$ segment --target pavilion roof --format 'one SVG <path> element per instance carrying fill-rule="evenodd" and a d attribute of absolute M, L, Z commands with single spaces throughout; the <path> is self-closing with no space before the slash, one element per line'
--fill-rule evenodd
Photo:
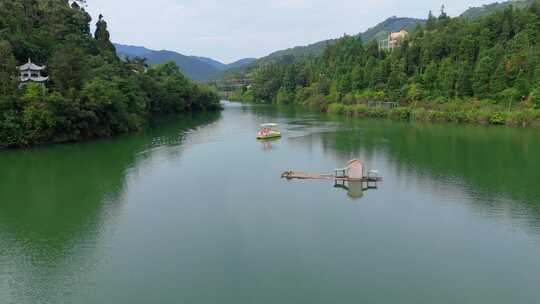
<path fill-rule="evenodd" d="M 27 82 L 31 81 L 36 82 L 44 82 L 49 80 L 49 77 L 46 77 L 40 76 L 38 77 L 21 77 L 20 81 L 23 82 Z"/>
<path fill-rule="evenodd" d="M 26 70 L 39 71 L 43 70 L 47 67 L 45 66 L 40 66 L 33 63 L 32 63 L 30 59 L 27 60 L 29 61 L 25 64 L 19 67 L 19 70 L 24 71 Z"/>

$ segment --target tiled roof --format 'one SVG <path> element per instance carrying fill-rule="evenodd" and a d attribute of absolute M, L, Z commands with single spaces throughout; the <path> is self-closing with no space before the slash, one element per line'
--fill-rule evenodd
<path fill-rule="evenodd" d="M 25 70 L 40 71 L 45 69 L 47 67 L 43 66 L 39 66 L 33 63 L 32 63 L 30 59 L 28 59 L 28 63 L 25 64 L 19 67 L 19 70 L 23 71 Z"/>
<path fill-rule="evenodd" d="M 33 81 L 36 82 L 44 82 L 49 80 L 49 77 L 45 77 L 39 76 L 41 77 L 21 77 L 20 81 L 23 82 Z"/>

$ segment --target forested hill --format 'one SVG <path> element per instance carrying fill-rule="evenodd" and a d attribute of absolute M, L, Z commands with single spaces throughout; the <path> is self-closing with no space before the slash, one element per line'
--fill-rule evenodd
<path fill-rule="evenodd" d="M 413 30 L 419 24 L 425 23 L 425 20 L 411 18 L 391 17 L 362 33 L 357 34 L 356 36 L 367 42 L 386 36 L 393 31 L 398 31 L 401 29 Z M 285 50 L 277 51 L 267 56 L 260 59 L 259 62 L 268 62 L 276 58 L 287 56 L 293 56 L 297 58 L 305 57 L 311 55 L 321 55 L 327 46 L 335 43 L 337 39 L 329 39 L 305 46 L 300 46 Z"/>
<path fill-rule="evenodd" d="M 222 70 L 209 63 L 192 57 L 183 55 L 172 51 L 160 50 L 162 51 L 154 51 L 144 56 L 147 60 L 148 64 L 153 65 L 161 64 L 165 62 L 174 62 L 191 80 L 204 81 L 209 79 L 221 71 Z"/>
<path fill-rule="evenodd" d="M 497 2 L 479 7 L 472 7 L 466 10 L 461 16 L 468 18 L 475 18 L 487 16 L 494 13 L 498 11 L 504 11 L 507 7 L 511 5 L 515 8 L 525 8 L 533 3 L 533 0 L 511 0 L 513 1 Z"/>
<path fill-rule="evenodd" d="M 217 94 L 209 89 L 195 84 L 188 80 L 174 64 L 166 64 L 146 69 L 143 61 L 135 60 L 122 61 L 117 57 L 114 46 L 110 41 L 110 36 L 106 21 L 102 16 L 97 20 L 95 34 L 90 32 L 91 17 L 75 2 L 70 6 L 66 0 L 1 0 L 0 5 L 0 147 L 24 146 L 47 143 L 73 141 L 106 136 L 139 129 L 154 115 L 176 113 L 187 111 L 216 109 L 220 106 Z M 35 63 L 46 66 L 45 74 L 51 78 L 45 85 L 31 83 L 19 88 L 18 66 L 30 59 Z"/>
<path fill-rule="evenodd" d="M 405 104 L 423 101 L 442 103 L 458 100 L 465 103 L 483 100 L 488 104 L 501 104 L 508 108 L 515 104 L 532 105 L 540 101 L 540 4 L 536 2 L 520 10 L 509 5 L 504 11 L 496 11 L 491 15 L 474 19 L 460 17 L 452 18 L 443 13 L 438 17 L 431 15 L 424 26 L 418 29 L 392 51 L 380 50 L 375 40 L 367 45 L 356 37 L 345 37 L 325 49 L 323 55 L 287 64 L 277 63 L 260 67 L 253 72 L 254 80 L 250 90 L 241 93 L 241 99 L 269 102 L 311 104 L 324 107 L 332 103 L 355 104 L 368 100 L 401 101 Z"/>
<path fill-rule="evenodd" d="M 298 46 L 291 48 L 274 52 L 253 62 L 252 64 L 244 66 L 240 69 L 234 69 L 223 74 L 220 76 L 225 78 L 232 77 L 237 77 L 243 74 L 248 73 L 262 65 L 278 62 L 289 62 L 293 59 L 300 59 L 305 57 L 322 55 L 327 46 L 335 44 L 339 39 L 329 39 L 302 46 Z M 394 16 L 387 19 L 362 33 L 357 34 L 352 36 L 361 38 L 366 43 L 375 40 L 380 40 L 387 36 L 389 32 L 399 31 L 401 29 L 405 29 L 411 32 L 419 25 L 425 25 L 426 19 L 399 17 Z M 471 7 L 464 12 L 461 16 L 466 18 L 473 19 L 486 16 L 498 11 L 502 11 L 506 8 L 511 5 L 515 8 L 524 8 L 530 5 L 535 0 L 511 0 L 513 1 L 498 2 L 478 7 Z"/>
<path fill-rule="evenodd" d="M 257 60 L 256 58 L 243 58 L 245 59 L 241 59 L 226 65 L 226 66 L 225 70 L 234 69 L 249 65 Z"/>
<path fill-rule="evenodd" d="M 223 77 L 237 77 L 237 75 L 250 71 L 262 65 L 278 62 L 289 62 L 292 60 L 300 59 L 311 56 L 320 56 L 329 45 L 336 43 L 339 39 L 330 39 L 303 46 L 299 46 L 284 50 L 277 51 L 270 54 L 255 61 L 248 65 L 242 66 L 238 69 L 232 69 L 221 75 Z M 412 18 L 398 17 L 393 16 L 389 18 L 364 32 L 353 36 L 358 37 L 365 42 L 376 40 L 388 35 L 391 31 L 398 31 L 401 29 L 406 29 L 410 31 L 414 30 L 416 26 L 424 24 L 426 20 Z"/>
<path fill-rule="evenodd" d="M 374 40 L 378 40 L 386 38 L 390 32 L 396 32 L 404 29 L 410 32 L 414 31 L 417 26 L 425 24 L 426 20 L 422 19 L 410 18 L 397 17 L 393 16 L 378 24 L 374 27 L 369 29 L 363 33 L 362 33 L 357 36 L 367 43 Z"/>
<path fill-rule="evenodd" d="M 257 59 L 248 58 L 242 59 L 230 64 L 226 64 L 218 61 L 211 58 L 195 56 L 187 56 L 174 51 L 162 50 L 159 51 L 140 46 L 135 46 L 118 44 L 114 44 L 118 55 L 123 58 L 129 58 L 133 59 L 137 57 L 145 58 L 150 65 L 161 64 L 167 62 L 174 62 L 191 80 L 204 81 L 211 79 L 219 73 L 228 69 L 234 68 L 238 68 L 251 63 Z"/>
<path fill-rule="evenodd" d="M 354 35 L 360 38 L 367 43 L 373 40 L 378 40 L 382 39 L 390 33 L 388 32 L 393 32 L 405 29 L 411 32 L 419 25 L 425 24 L 426 20 L 424 19 L 392 16 L 364 32 Z M 292 56 L 296 58 L 306 57 L 312 55 L 321 55 L 328 45 L 334 44 L 339 39 L 329 39 L 304 46 L 298 46 L 283 50 L 276 51 L 266 56 L 259 59 L 255 64 L 268 63 L 274 61 L 278 61 L 287 56 Z M 511 0 L 513 1 L 498 2 L 478 7 L 472 7 L 466 10 L 461 16 L 473 19 L 486 16 L 498 11 L 502 11 L 506 8 L 511 5 L 515 8 L 524 8 L 532 4 L 533 0 Z"/>

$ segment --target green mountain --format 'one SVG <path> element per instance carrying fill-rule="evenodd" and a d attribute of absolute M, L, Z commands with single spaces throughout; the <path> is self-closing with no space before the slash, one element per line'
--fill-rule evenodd
<path fill-rule="evenodd" d="M 117 53 L 119 57 L 127 57 L 131 58 L 138 57 L 143 57 L 152 52 L 154 51 L 144 47 L 138 46 L 126 45 L 118 44 L 114 44 Z"/>
<path fill-rule="evenodd" d="M 354 35 L 360 38 L 365 42 L 377 39 L 381 39 L 388 35 L 391 32 L 400 30 L 404 28 L 410 31 L 414 30 L 418 24 L 424 24 L 426 21 L 421 19 L 394 17 L 389 18 L 364 32 Z M 292 48 L 275 52 L 258 60 L 261 62 L 268 61 L 271 59 L 288 56 L 294 56 L 295 58 L 313 55 L 320 55 L 328 45 L 334 44 L 339 39 L 330 39 L 311 44 L 306 46 L 299 46 Z"/>
<path fill-rule="evenodd" d="M 288 62 L 293 58 L 301 58 L 311 56 L 318 56 L 322 54 L 327 47 L 336 43 L 340 39 L 329 39 L 303 46 L 298 46 L 283 50 L 276 51 L 251 63 L 240 68 L 228 70 L 219 76 L 225 78 L 238 76 L 250 72 L 260 66 L 267 64 L 278 62 Z M 421 19 L 394 16 L 387 19 L 362 33 L 355 35 L 355 37 L 359 37 L 365 43 L 375 40 L 383 39 L 391 32 L 398 31 L 401 29 L 405 29 L 412 33 L 418 25 L 425 25 L 427 20 Z M 460 17 L 470 18 L 472 19 L 487 16 L 497 11 L 501 11 L 511 5 L 517 8 L 524 8 L 530 5 L 535 0 L 511 0 L 513 1 L 499 2 L 478 7 L 471 7 L 464 12 Z"/>
<path fill-rule="evenodd" d="M 140 46 L 134 46 L 118 44 L 115 44 L 118 56 L 125 58 L 133 58 L 138 57 L 145 58 L 148 64 L 153 65 L 161 64 L 167 62 L 174 62 L 191 80 L 203 81 L 208 79 L 221 71 L 224 64 L 208 58 L 189 56 L 184 55 L 176 52 L 164 50 L 156 51 Z"/>
<path fill-rule="evenodd" d="M 369 42 L 373 40 L 378 40 L 386 38 L 390 32 L 395 32 L 400 30 L 405 29 L 410 32 L 414 31 L 417 26 L 425 24 L 426 20 L 420 19 L 411 18 L 397 17 L 393 16 L 380 23 L 374 27 L 369 29 L 363 33 L 357 35 L 365 42 Z"/>
<path fill-rule="evenodd" d="M 336 39 L 330 39 L 303 46 L 298 46 L 291 48 L 283 50 L 276 51 L 272 53 L 265 57 L 259 59 L 258 62 L 259 63 L 270 61 L 274 59 L 288 56 L 292 56 L 296 58 L 301 57 L 313 55 L 320 55 L 328 45 L 336 41 Z"/>
<path fill-rule="evenodd" d="M 164 50 L 156 51 L 140 46 L 125 45 L 119 44 L 115 44 L 116 50 L 118 55 L 123 58 L 133 58 L 138 57 L 145 58 L 150 65 L 156 65 L 171 61 L 173 62 L 191 79 L 199 81 L 205 81 L 211 79 L 221 72 L 233 68 L 238 68 L 247 64 L 249 64 L 257 59 L 248 58 L 237 61 L 230 64 L 225 64 L 216 60 L 207 57 L 189 56 L 181 54 L 177 52 Z"/>
<path fill-rule="evenodd" d="M 150 65 L 155 65 L 160 64 L 171 61 L 175 63 L 190 79 L 200 81 L 206 81 L 221 70 L 211 64 L 192 57 L 183 55 L 176 52 L 170 51 L 162 50 L 160 51 L 154 51 L 144 56 L 147 60 Z"/>
<path fill-rule="evenodd" d="M 248 65 L 256 61 L 258 59 L 254 58 L 243 58 L 245 59 L 241 59 L 229 64 L 227 64 L 225 70 L 240 68 L 240 67 Z"/>
<path fill-rule="evenodd" d="M 426 19 L 420 19 L 394 16 L 387 19 L 362 33 L 354 35 L 361 38 L 366 43 L 375 40 L 384 39 L 389 33 L 405 29 L 412 33 L 418 25 L 425 25 Z M 291 56 L 297 58 L 306 57 L 312 55 L 316 56 L 323 53 L 327 46 L 335 44 L 339 39 L 329 39 L 303 46 L 298 46 L 283 50 L 276 51 L 255 61 L 254 65 L 256 66 L 267 63 L 283 60 L 284 57 Z M 471 7 L 460 16 L 470 18 L 476 18 L 488 15 L 496 11 L 502 11 L 511 4 L 516 8 L 523 8 L 530 5 L 535 0 L 512 0 L 514 1 L 498 2 L 478 7 Z"/>
<path fill-rule="evenodd" d="M 219 61 L 212 59 L 213 58 L 194 56 L 189 56 L 190 58 L 195 59 L 199 61 L 203 62 L 213 67 L 218 70 L 225 70 L 227 65 Z"/>
<path fill-rule="evenodd" d="M 425 24 L 427 20 L 421 19 L 393 16 L 362 33 L 355 35 L 361 38 L 365 42 L 383 39 L 391 32 L 397 31 L 405 29 L 411 32 L 419 25 Z M 288 56 L 292 56 L 296 58 L 322 54 L 326 47 L 335 43 L 339 39 L 329 39 L 303 46 L 298 46 L 291 48 L 274 52 L 257 60 L 256 64 L 270 62 L 276 59 Z M 475 18 L 485 16 L 497 11 L 502 11 L 511 4 L 516 8 L 523 8 L 528 6 L 535 0 L 512 0 L 514 1 L 498 2 L 478 7 L 471 7 L 461 15 L 462 17 Z"/>
<path fill-rule="evenodd" d="M 254 69 L 259 66 L 277 62 L 291 62 L 295 59 L 321 55 L 328 46 L 336 43 L 340 39 L 328 39 L 304 46 L 299 46 L 283 50 L 276 51 L 249 64 L 227 70 L 218 76 L 224 78 L 234 77 Z M 426 20 L 413 18 L 397 17 L 393 16 L 362 33 L 355 35 L 355 37 L 359 37 L 362 41 L 367 42 L 374 40 L 382 39 L 387 36 L 390 32 L 398 31 L 404 28 L 411 32 L 419 25 L 425 24 Z"/>
<path fill-rule="evenodd" d="M 432 106 L 437 106 L 443 112 L 424 115 L 425 120 L 437 120 L 499 124 L 528 125 L 540 115 L 529 110 L 540 106 L 540 1 L 527 5 L 523 2 L 513 2 L 525 6 L 509 6 L 502 12 L 497 9 L 490 15 L 473 18 L 457 17 L 451 18 L 443 10 L 438 17 L 431 15 L 424 25 L 412 32 L 407 39 L 391 50 L 380 49 L 377 43 L 366 44 L 355 36 L 345 36 L 327 48 L 323 55 L 290 63 L 277 61 L 252 70 L 250 75 L 253 80 L 250 87 L 235 92 L 234 99 L 239 100 L 284 104 L 293 103 L 318 107 L 338 113 L 355 112 L 359 115 L 385 116 L 379 112 L 370 110 L 366 104 L 370 101 L 391 101 L 414 107 L 419 103 L 429 105 L 429 111 L 433 111 Z M 391 114 L 407 119 L 418 116 L 408 108 L 400 108 Z"/>
<path fill-rule="evenodd" d="M 192 56 L 190 57 L 204 62 L 207 63 L 221 71 L 224 71 L 230 69 L 242 67 L 242 66 L 247 65 L 257 60 L 256 58 L 247 58 L 241 59 L 229 64 L 226 64 L 218 61 L 211 58 L 203 57 Z"/>
<path fill-rule="evenodd" d="M 497 2 L 479 7 L 472 7 L 466 10 L 461 16 L 466 18 L 470 18 L 472 19 L 486 16 L 498 11 L 502 11 L 508 7 L 508 6 L 512 5 L 516 8 L 524 8 L 532 4 L 533 0 L 512 0 L 514 1 Z"/>

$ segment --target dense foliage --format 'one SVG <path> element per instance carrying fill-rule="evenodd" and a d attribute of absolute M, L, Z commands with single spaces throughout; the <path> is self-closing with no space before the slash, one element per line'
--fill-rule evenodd
<path fill-rule="evenodd" d="M 310 57 L 315 56 L 321 56 L 329 45 L 332 45 L 339 41 L 339 39 L 328 39 L 304 46 L 298 46 L 291 48 L 274 52 L 264 57 L 258 59 L 244 66 L 227 70 L 220 74 L 217 78 L 227 79 L 244 78 L 243 75 L 251 73 L 254 70 L 262 66 L 278 62 L 288 62 L 290 58 L 297 60 L 306 60 Z M 369 42 L 387 37 L 390 32 L 398 31 L 404 29 L 411 31 L 415 29 L 420 24 L 424 24 L 426 20 L 420 19 L 397 17 L 394 16 L 387 19 L 362 33 L 354 36 L 365 42 Z"/>
<path fill-rule="evenodd" d="M 140 129 L 152 115 L 177 113 L 185 111 L 215 109 L 219 107 L 219 100 L 215 92 L 190 82 L 172 62 L 147 69 L 144 60 L 129 60 L 125 62 L 118 59 L 105 21 L 100 15 L 94 35 L 90 31 L 91 17 L 75 2 L 70 5 L 68 0 L 0 0 L 0 147 L 21 146 L 44 143 L 72 141 L 105 136 Z M 32 84 L 19 88 L 17 66 L 26 62 L 28 58 L 41 65 L 46 65 L 50 80 L 46 85 Z"/>
<path fill-rule="evenodd" d="M 362 103 L 368 100 L 395 101 L 410 105 L 425 102 L 439 104 L 450 102 L 471 103 L 496 106 L 502 109 L 540 105 L 540 5 L 536 2 L 523 9 L 516 9 L 510 5 L 503 11 L 498 11 L 491 15 L 473 20 L 466 18 L 450 18 L 443 11 L 438 18 L 431 14 L 426 24 L 418 28 L 393 51 L 379 50 L 376 42 L 365 44 L 356 37 L 344 37 L 334 44 L 327 47 L 323 55 L 305 60 L 273 63 L 263 66 L 254 73 L 254 82 L 249 90 L 236 93 L 236 98 L 264 102 L 294 103 L 316 105 L 326 108 L 333 103 L 352 105 Z"/>
<path fill-rule="evenodd" d="M 530 5 L 535 0 L 510 0 L 502 2 L 497 2 L 485 5 L 478 7 L 472 7 L 467 10 L 460 15 L 463 17 L 470 18 L 474 18 L 483 17 L 491 14 L 497 11 L 504 11 L 507 7 L 511 5 L 518 8 L 524 8 Z"/>

